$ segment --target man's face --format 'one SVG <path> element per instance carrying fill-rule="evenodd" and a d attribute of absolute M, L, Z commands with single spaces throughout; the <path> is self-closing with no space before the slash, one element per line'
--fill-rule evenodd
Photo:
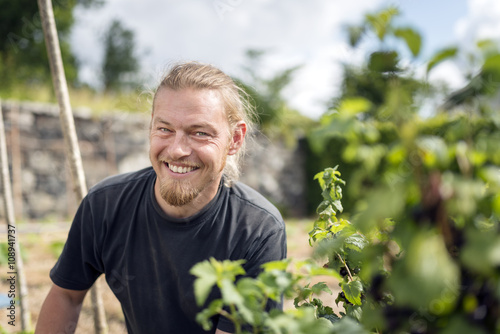
<path fill-rule="evenodd" d="M 225 164 L 227 155 L 230 154 L 232 138 L 222 102 L 217 91 L 209 90 L 182 89 L 177 91 L 165 88 L 161 88 L 157 93 L 153 108 L 150 133 L 150 159 L 157 176 L 155 187 L 168 204 L 177 207 L 190 203 L 199 196 L 212 196 L 216 193 Z"/>

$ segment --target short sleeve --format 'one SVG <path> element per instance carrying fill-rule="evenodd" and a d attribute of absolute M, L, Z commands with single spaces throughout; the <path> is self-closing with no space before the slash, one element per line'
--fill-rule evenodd
<path fill-rule="evenodd" d="M 287 255 L 286 242 L 286 231 L 285 233 L 284 222 L 282 228 L 277 229 L 267 236 L 261 241 L 253 246 L 249 252 L 247 262 L 243 265 L 248 277 L 257 277 L 262 270 L 261 266 L 265 263 L 285 259 Z"/>
<path fill-rule="evenodd" d="M 99 242 L 98 240 L 102 238 L 101 231 L 96 230 L 95 219 L 88 196 L 82 202 L 76 214 L 69 232 L 68 237 L 62 252 L 58 260 L 50 273 L 50 277 L 54 284 L 66 289 L 79 290 L 85 290 L 91 287 L 95 281 L 103 272 L 103 266 L 100 259 Z"/>
<path fill-rule="evenodd" d="M 273 232 L 255 244 L 249 252 L 249 258 L 246 258 L 247 262 L 243 265 L 248 277 L 256 278 L 262 270 L 262 265 L 268 262 L 281 260 L 286 258 L 287 254 L 286 238 L 286 234 L 284 222 L 281 221 L 278 228 Z M 234 332 L 234 325 L 230 320 L 222 316 L 220 316 L 218 323 L 217 328 L 226 332 Z M 266 311 L 268 312 L 273 309 L 283 309 L 283 303 L 269 300 L 266 306 Z"/>

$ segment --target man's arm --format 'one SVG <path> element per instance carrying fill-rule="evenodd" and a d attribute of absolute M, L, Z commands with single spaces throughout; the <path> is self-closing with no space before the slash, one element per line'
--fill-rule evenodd
<path fill-rule="evenodd" d="M 77 324 L 82 304 L 85 296 L 88 290 L 69 290 L 53 285 L 46 298 L 42 306 L 35 330 L 35 334 L 64 333 L 73 333 L 76 329 Z"/>
<path fill-rule="evenodd" d="M 232 333 L 225 332 L 219 329 L 217 329 L 215 334 L 230 334 Z"/>

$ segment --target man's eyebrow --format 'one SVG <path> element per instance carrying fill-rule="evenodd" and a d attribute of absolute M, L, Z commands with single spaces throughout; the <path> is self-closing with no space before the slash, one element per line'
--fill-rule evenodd
<path fill-rule="evenodd" d="M 207 129 L 211 131 L 216 133 L 218 132 L 216 127 L 211 124 L 212 123 L 207 122 L 203 122 L 201 123 L 197 123 L 189 126 L 190 129 Z"/>
<path fill-rule="evenodd" d="M 212 124 L 213 123 L 207 122 L 199 122 L 201 123 L 196 123 L 188 126 L 187 128 L 192 130 L 199 129 L 207 129 L 215 133 L 218 133 L 217 127 Z M 168 121 L 160 118 L 155 118 L 153 122 L 153 124 L 161 124 L 169 126 L 173 125 Z"/>
<path fill-rule="evenodd" d="M 160 118 L 155 118 L 157 117 L 153 118 L 153 123 L 159 123 L 167 125 L 172 125 L 169 122 Z"/>

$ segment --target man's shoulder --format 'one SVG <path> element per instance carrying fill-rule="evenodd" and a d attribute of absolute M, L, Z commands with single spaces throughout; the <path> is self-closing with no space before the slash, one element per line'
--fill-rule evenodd
<path fill-rule="evenodd" d="M 155 176 L 155 173 L 152 167 L 147 167 L 137 171 L 126 173 L 110 176 L 106 178 L 99 182 L 95 185 L 89 190 L 89 194 L 95 194 L 100 193 L 107 190 L 117 189 L 127 187 L 133 187 L 139 184 L 145 184 L 145 181 Z"/>
<path fill-rule="evenodd" d="M 270 215 L 277 221 L 281 224 L 283 221 L 281 214 L 275 205 L 274 205 L 260 193 L 256 190 L 245 184 L 241 182 L 237 182 L 229 188 L 230 190 L 231 197 L 237 200 L 241 203 L 248 208 L 252 208 L 252 211 Z"/>

